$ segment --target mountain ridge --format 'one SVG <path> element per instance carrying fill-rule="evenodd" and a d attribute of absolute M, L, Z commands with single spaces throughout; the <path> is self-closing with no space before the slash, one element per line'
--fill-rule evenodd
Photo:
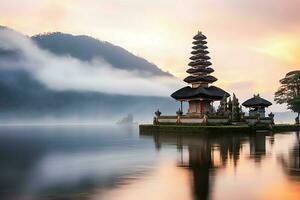
<path fill-rule="evenodd" d="M 35 35 L 31 37 L 37 44 L 38 46 L 51 52 L 57 55 L 69 55 L 80 60 L 85 61 L 90 61 L 98 57 L 102 58 L 113 67 L 120 69 L 133 71 L 134 70 L 139 71 L 142 76 L 174 76 L 169 73 L 162 70 L 159 67 L 143 58 L 135 55 L 130 52 L 124 48 L 113 44 L 109 42 L 100 40 L 89 36 L 83 35 L 74 35 L 66 33 L 58 32 L 54 32 L 50 33 L 42 34 Z"/>
<path fill-rule="evenodd" d="M 131 95 L 109 94 L 100 92 L 80 91 L 58 91 L 50 89 L 41 82 L 34 78 L 32 74 L 22 68 L 18 69 L 10 68 L 1 65 L 6 62 L 0 62 L 0 116 L 1 122 L 12 120 L 40 119 L 46 117 L 61 119 L 71 118 L 86 119 L 106 119 L 119 118 L 131 112 L 139 121 L 146 118 L 151 119 L 154 111 L 158 108 L 163 108 L 164 113 L 172 112 L 177 109 L 176 103 L 169 98 L 165 97 L 158 97 Z M 48 50 L 56 55 L 61 56 L 69 55 L 82 60 L 89 61 L 99 54 L 99 49 L 93 52 L 93 48 L 89 49 L 89 47 L 99 44 L 99 40 L 93 39 L 85 35 L 82 41 L 83 36 L 79 37 L 79 42 L 65 48 L 61 48 L 60 51 L 55 51 L 60 46 L 65 47 L 67 43 L 61 43 L 62 36 L 71 38 L 69 42 L 76 40 L 78 37 L 74 37 L 67 34 L 61 35 L 55 35 L 60 37 L 54 41 L 52 47 L 49 43 L 53 37 L 37 36 L 33 39 L 38 46 L 43 49 Z M 121 69 L 129 71 L 138 71 L 141 76 L 171 76 L 162 71 L 158 68 L 154 68 L 147 60 L 134 57 L 128 61 L 140 60 L 138 63 L 148 63 L 148 65 L 140 67 L 142 65 L 135 65 L 131 68 L 126 67 L 131 65 L 129 61 L 125 67 L 117 64 L 121 63 L 108 63 L 117 69 Z M 0 60 L 5 61 L 5 59 L 14 60 L 18 59 L 19 53 L 11 50 L 2 49 L 0 45 Z M 94 45 L 87 44 L 86 47 L 81 43 L 86 40 L 90 42 L 97 41 Z M 124 56 L 132 54 L 124 49 L 123 49 L 115 52 L 122 52 Z M 72 50 L 84 46 L 83 50 L 77 52 Z M 115 48 L 112 44 L 104 42 L 111 48 Z M 6 28 L 13 32 L 12 28 L 0 27 L 0 29 Z M 87 54 L 80 54 L 84 51 Z"/>

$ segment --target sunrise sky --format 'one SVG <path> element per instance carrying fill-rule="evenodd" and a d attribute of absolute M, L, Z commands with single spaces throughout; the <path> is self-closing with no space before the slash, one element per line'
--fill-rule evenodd
<path fill-rule="evenodd" d="M 279 85 L 278 80 L 282 78 L 288 71 L 298 69 L 300 65 L 300 0 L 254 0 L 250 1 L 232 0 L 223 1 L 217 0 L 111 0 L 23 0 L 0 0 L 0 24 L 14 29 L 28 35 L 33 35 L 38 33 L 60 31 L 75 34 L 84 34 L 119 45 L 136 54 L 154 63 L 164 70 L 169 72 L 182 79 L 186 76 L 187 63 L 190 56 L 192 38 L 200 29 L 208 38 L 208 45 L 215 71 L 214 75 L 219 79 L 217 85 L 237 94 L 243 99 L 251 97 L 253 93 L 260 93 L 269 99 L 273 100 L 273 95 Z"/>

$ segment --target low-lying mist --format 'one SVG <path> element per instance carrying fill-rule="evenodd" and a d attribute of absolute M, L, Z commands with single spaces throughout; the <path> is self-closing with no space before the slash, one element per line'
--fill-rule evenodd
<path fill-rule="evenodd" d="M 51 89 L 60 91 L 64 90 L 87 91 L 102 92 L 110 94 L 135 95 L 152 96 L 168 96 L 174 89 L 179 87 L 180 81 L 173 77 L 161 76 L 144 78 L 137 72 L 131 72 L 124 70 L 114 68 L 102 59 L 99 56 L 90 62 L 84 62 L 73 57 L 59 56 L 53 54 L 48 51 L 41 49 L 29 38 L 11 30 L 7 29 L 0 30 L 0 48 L 3 50 L 19 52 L 18 59 L 0 59 L 0 67 L 11 69 L 21 68 L 26 70 L 31 73 L 33 77 Z"/>
<path fill-rule="evenodd" d="M 94 122 L 113 123 L 124 117 L 130 113 L 136 118 L 133 120 L 139 122 L 152 120 L 154 111 L 159 108 L 165 113 L 175 112 L 178 106 L 174 100 L 169 97 L 171 93 L 180 87 L 182 82 L 175 78 L 170 76 L 153 76 L 145 77 L 141 71 L 129 71 L 115 68 L 109 64 L 99 56 L 90 61 L 83 61 L 70 56 L 64 56 L 56 55 L 40 47 L 28 37 L 9 29 L 0 28 L 0 90 L 1 94 L 0 101 L 0 124 L 15 123 L 33 123 L 37 122 L 44 123 L 87 123 Z"/>

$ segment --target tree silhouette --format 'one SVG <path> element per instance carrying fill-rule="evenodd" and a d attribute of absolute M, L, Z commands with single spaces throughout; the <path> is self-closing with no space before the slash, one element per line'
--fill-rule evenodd
<path fill-rule="evenodd" d="M 294 112 L 298 113 L 298 117 L 296 119 L 296 123 L 299 123 L 300 107 L 300 70 L 296 71 L 293 71 L 286 74 L 285 78 L 281 79 L 280 81 L 281 85 L 280 87 L 275 94 L 275 98 L 274 99 L 276 103 L 281 104 L 286 103 L 288 107 L 288 109 L 292 110 Z"/>

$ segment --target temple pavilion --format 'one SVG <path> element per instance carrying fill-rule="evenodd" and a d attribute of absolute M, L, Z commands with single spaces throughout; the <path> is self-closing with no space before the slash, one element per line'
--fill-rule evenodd
<path fill-rule="evenodd" d="M 215 70 L 211 67 L 210 57 L 208 55 L 209 53 L 206 40 L 207 38 L 202 32 L 198 32 L 193 38 L 194 40 L 189 64 L 190 68 L 185 71 L 189 74 L 184 80 L 189 86 L 184 87 L 178 90 L 171 95 L 171 97 L 181 102 L 181 112 L 182 110 L 182 102 L 187 102 L 189 105 L 187 115 L 194 115 L 202 117 L 208 112 L 212 112 L 213 107 L 212 105 L 214 101 L 222 100 L 223 97 L 229 97 L 229 94 L 223 90 L 215 86 L 212 86 L 212 83 L 216 82 L 218 79 L 211 75 Z"/>
<path fill-rule="evenodd" d="M 272 103 L 261 97 L 260 96 L 258 93 L 257 95 L 253 94 L 255 95 L 251 98 L 245 101 L 242 105 L 247 108 L 249 108 L 249 115 L 250 117 L 254 117 L 258 115 L 264 118 L 265 116 L 265 108 L 266 108 L 272 105 Z"/>

